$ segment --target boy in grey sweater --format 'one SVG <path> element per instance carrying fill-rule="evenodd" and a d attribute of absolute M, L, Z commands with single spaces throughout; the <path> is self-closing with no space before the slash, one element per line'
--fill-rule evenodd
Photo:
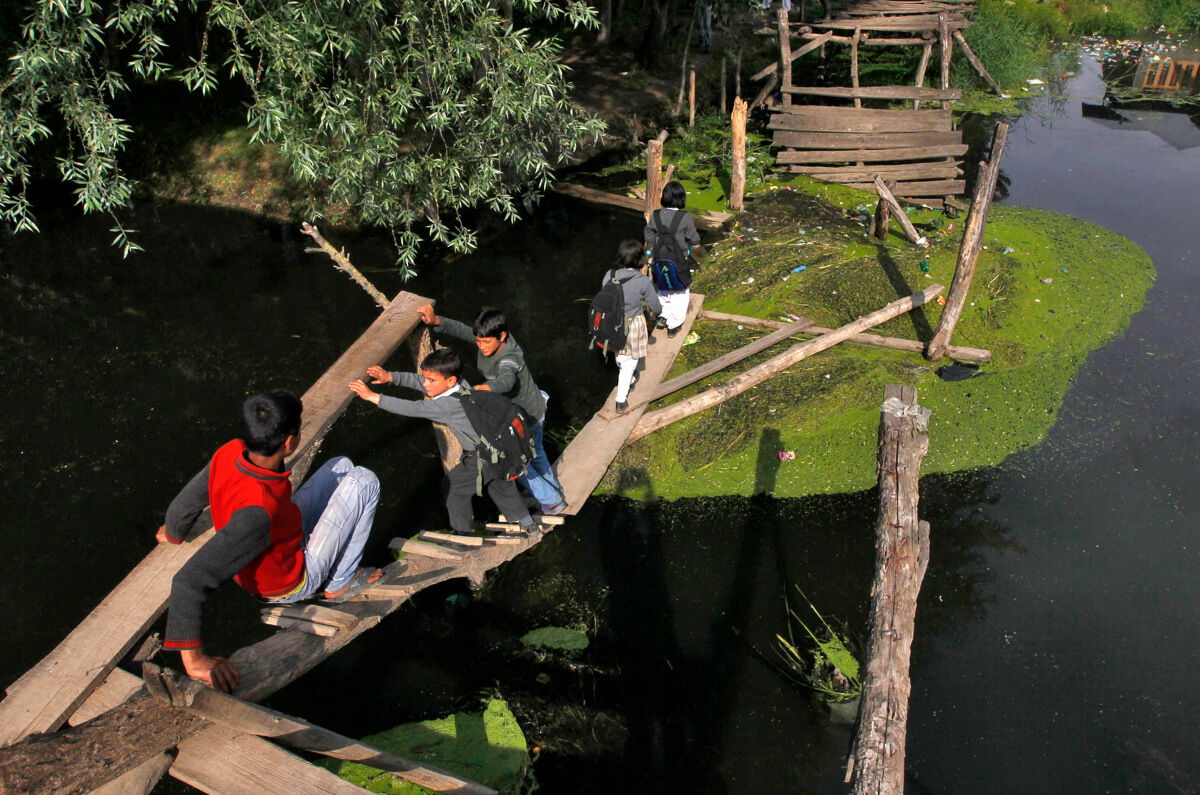
<path fill-rule="evenodd" d="M 443 489 L 451 530 L 458 535 L 471 535 L 473 514 L 470 499 L 476 492 L 478 434 L 470 423 L 458 395 L 470 388 L 460 380 L 462 365 L 458 355 L 451 349 L 440 349 L 431 353 L 421 362 L 420 373 L 390 372 L 377 365 L 367 369 L 372 384 L 391 384 L 421 391 L 427 396 L 425 400 L 408 400 L 382 395 L 374 391 L 362 380 L 354 380 L 347 386 L 358 396 L 386 411 L 406 416 L 423 418 L 446 425 L 462 445 L 463 452 L 460 461 L 446 473 Z M 484 469 L 483 484 L 495 505 L 511 521 L 515 518 L 527 532 L 538 529 L 512 481 L 489 476 Z"/>

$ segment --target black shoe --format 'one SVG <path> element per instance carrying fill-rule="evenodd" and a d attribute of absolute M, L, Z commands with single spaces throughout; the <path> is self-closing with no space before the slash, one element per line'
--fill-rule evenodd
<path fill-rule="evenodd" d="M 628 408 L 628 402 L 615 402 L 615 410 L 617 414 L 623 414 Z"/>
<path fill-rule="evenodd" d="M 655 328 L 658 329 L 667 329 L 667 324 L 664 318 L 660 317 L 656 319 Z"/>
<path fill-rule="evenodd" d="M 676 337 L 679 332 L 681 327 L 677 327 L 668 330 L 668 338 L 672 338 Z"/>

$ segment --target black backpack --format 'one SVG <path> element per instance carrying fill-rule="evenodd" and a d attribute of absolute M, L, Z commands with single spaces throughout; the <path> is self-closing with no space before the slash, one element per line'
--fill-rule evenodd
<path fill-rule="evenodd" d="M 616 278 L 617 268 L 609 272 L 610 277 L 592 300 L 589 311 L 588 330 L 594 344 L 605 353 L 615 353 L 625 346 L 627 339 L 627 331 L 624 313 L 624 300 L 623 285 L 638 274 L 621 279 Z"/>
<path fill-rule="evenodd" d="M 468 420 L 478 439 L 476 450 L 477 469 L 476 493 L 481 495 L 486 473 L 488 480 L 495 478 L 514 480 L 524 474 L 530 461 L 536 456 L 528 415 L 505 396 L 488 391 L 476 391 L 464 388 L 458 395 Z"/>
<path fill-rule="evenodd" d="M 661 223 L 661 210 L 654 212 L 653 221 L 657 236 L 657 240 L 651 255 L 650 274 L 657 291 L 673 291 L 685 289 L 691 285 L 691 272 L 686 253 L 680 250 L 676 233 L 684 214 L 683 210 L 676 210 L 670 225 L 665 230 Z"/>

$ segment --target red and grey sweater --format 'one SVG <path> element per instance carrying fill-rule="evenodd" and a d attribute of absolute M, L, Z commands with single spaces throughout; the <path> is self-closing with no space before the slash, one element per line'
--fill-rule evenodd
<path fill-rule="evenodd" d="M 243 442 L 236 439 L 220 447 L 207 466 L 184 487 L 168 509 L 166 520 L 167 535 L 174 544 L 184 541 L 207 505 L 211 507 L 212 520 L 217 532 L 180 570 L 173 578 L 164 648 L 180 650 L 202 647 L 202 606 L 209 592 L 230 578 L 254 596 L 268 599 L 289 595 L 304 585 L 305 575 L 301 514 L 291 498 L 290 472 L 276 472 L 259 467 L 248 460 Z"/>

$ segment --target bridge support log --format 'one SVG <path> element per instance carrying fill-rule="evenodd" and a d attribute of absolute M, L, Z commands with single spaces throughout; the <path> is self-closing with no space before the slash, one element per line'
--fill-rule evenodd
<path fill-rule="evenodd" d="M 856 795 L 903 795 L 907 714 L 911 685 L 909 674 L 911 644 L 914 633 L 917 597 L 929 560 L 929 524 L 918 519 L 918 488 L 920 464 L 928 450 L 927 426 L 930 412 L 917 404 L 915 388 L 888 385 L 881 412 L 878 455 L 879 511 L 876 532 L 877 559 L 868 627 L 868 654 L 858 728 L 846 774 Z"/>
<path fill-rule="evenodd" d="M 982 164 L 977 180 L 975 193 L 966 223 L 952 282 L 937 328 L 925 351 L 926 358 L 932 362 L 945 355 L 958 320 L 966 303 L 977 260 L 981 249 L 988 215 L 1000 171 L 999 167 L 1009 125 L 1000 121 L 995 129 L 990 157 L 986 164 Z"/>

